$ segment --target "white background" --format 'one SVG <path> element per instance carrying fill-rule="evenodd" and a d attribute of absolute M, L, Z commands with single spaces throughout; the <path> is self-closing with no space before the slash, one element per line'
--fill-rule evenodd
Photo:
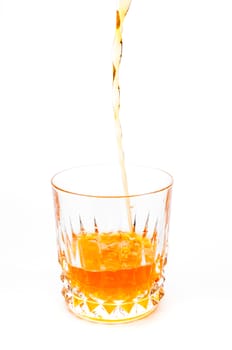
<path fill-rule="evenodd" d="M 141 348 L 216 349 L 231 349 L 232 307 L 232 223 L 231 155 L 232 151 L 231 125 L 232 99 L 232 6 L 229 0 L 133 1 L 124 26 L 124 58 L 121 71 L 122 121 L 126 159 L 138 163 L 155 165 L 172 173 L 175 178 L 170 231 L 170 246 L 165 297 L 156 313 L 145 319 L 128 325 L 112 326 L 95 324 L 77 319 L 66 310 L 60 293 L 59 270 L 57 265 L 53 208 L 50 185 L 50 178 L 55 172 L 74 165 L 117 159 L 111 102 L 111 87 L 108 83 L 108 71 L 111 79 L 111 56 L 101 35 L 106 34 L 111 38 L 112 12 L 116 3 L 103 0 L 86 1 L 89 11 L 82 11 L 84 1 L 62 0 L 0 0 L 0 232 L 0 349 L 91 348 L 108 349 Z M 103 27 L 94 24 L 94 19 L 100 24 L 103 17 Z"/>

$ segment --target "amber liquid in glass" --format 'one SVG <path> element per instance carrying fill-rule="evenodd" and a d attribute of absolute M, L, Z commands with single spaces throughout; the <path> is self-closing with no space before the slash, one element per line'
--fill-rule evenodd
<path fill-rule="evenodd" d="M 152 239 L 148 239 L 144 233 L 144 236 L 129 232 L 101 233 L 96 232 L 88 234 L 83 233 L 78 235 L 73 233 L 70 245 L 70 252 L 75 260 L 77 254 L 80 258 L 82 268 L 67 264 L 66 260 L 62 254 L 58 256 L 64 272 L 62 278 L 69 281 L 71 289 L 74 293 L 73 303 L 75 308 L 83 303 L 83 294 L 85 297 L 85 302 L 89 310 L 96 309 L 99 305 L 103 306 L 106 311 L 110 313 L 114 310 L 118 303 L 122 302 L 120 307 L 125 312 L 129 313 L 136 303 L 145 308 L 147 307 L 152 286 L 162 278 L 163 260 L 159 254 L 154 262 L 154 260 L 157 244 L 155 231 Z M 162 288 L 154 298 L 153 303 L 157 303 L 163 295 Z M 64 288 L 64 295 L 66 299 L 68 298 L 66 288 Z"/>

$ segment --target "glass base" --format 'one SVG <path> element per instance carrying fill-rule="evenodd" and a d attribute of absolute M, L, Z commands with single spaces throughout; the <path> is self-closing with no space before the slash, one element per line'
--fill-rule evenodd
<path fill-rule="evenodd" d="M 157 307 L 164 294 L 163 283 L 161 286 L 156 283 L 147 296 L 142 295 L 130 300 L 119 300 L 107 301 L 94 299 L 77 290 L 71 288 L 67 280 L 63 280 L 63 286 L 62 293 L 69 310 L 77 316 L 81 318 L 96 322 L 107 323 L 123 323 L 132 321 L 143 318 L 152 313 Z"/>

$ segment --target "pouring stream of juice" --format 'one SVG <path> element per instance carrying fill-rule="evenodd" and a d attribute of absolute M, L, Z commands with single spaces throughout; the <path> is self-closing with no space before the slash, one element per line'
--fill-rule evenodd
<path fill-rule="evenodd" d="M 113 45 L 113 65 L 112 63 L 113 71 L 113 100 L 114 118 L 115 122 L 117 143 L 119 156 L 119 160 L 121 172 L 123 188 L 125 197 L 128 221 L 129 228 L 131 232 L 133 231 L 132 224 L 132 220 L 130 206 L 130 202 L 128 188 L 128 183 L 125 165 L 125 160 L 122 142 L 122 130 L 119 116 L 120 108 L 120 95 L 119 74 L 119 70 L 122 54 L 122 44 L 123 46 L 122 37 L 122 32 L 124 19 L 129 9 L 132 0 L 118 0 L 118 7 L 116 11 L 116 24 L 115 35 Z"/>

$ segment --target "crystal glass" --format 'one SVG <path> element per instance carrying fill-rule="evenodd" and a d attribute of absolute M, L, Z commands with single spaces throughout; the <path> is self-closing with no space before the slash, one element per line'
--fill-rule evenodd
<path fill-rule="evenodd" d="M 61 267 L 62 294 L 69 309 L 76 315 L 82 318 L 109 323 L 114 322 L 124 322 L 144 317 L 152 312 L 157 306 L 164 294 L 164 270 L 167 260 L 167 251 L 171 195 L 173 181 L 171 175 L 159 169 L 137 166 L 127 165 L 127 175 L 129 187 L 129 195 L 125 197 L 122 185 L 120 170 L 116 165 L 92 165 L 77 167 L 60 172 L 52 178 L 52 184 L 55 208 L 56 225 L 59 263 Z"/>

